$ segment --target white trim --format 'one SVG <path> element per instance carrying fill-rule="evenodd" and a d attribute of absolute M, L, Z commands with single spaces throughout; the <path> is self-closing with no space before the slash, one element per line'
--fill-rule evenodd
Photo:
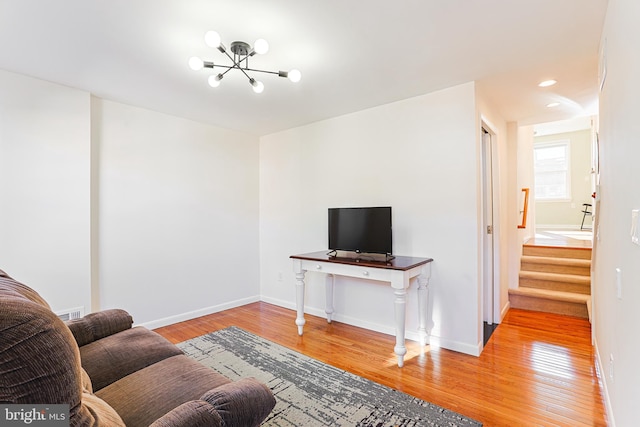
<path fill-rule="evenodd" d="M 431 335 L 429 337 L 429 342 L 432 348 L 443 348 L 454 351 L 477 357 L 480 356 L 481 352 L 483 348 L 483 342 L 479 342 L 478 344 L 474 345 L 446 339 L 437 336 Z"/>
<path fill-rule="evenodd" d="M 507 300 L 507 302 L 504 307 L 501 311 L 500 319 L 500 323 L 502 323 L 502 321 L 506 315 L 510 308 L 510 301 Z"/>
<path fill-rule="evenodd" d="M 481 128 L 485 125 L 490 129 L 486 129 L 490 131 L 491 131 L 492 134 L 497 136 L 498 134 L 498 128 L 491 122 L 490 122 L 484 114 L 480 114 L 481 124 Z"/>
<path fill-rule="evenodd" d="M 383 325 L 358 319 L 354 317 L 347 316 L 333 312 L 332 319 L 339 322 L 386 334 L 388 335 L 395 336 L 395 327 L 387 325 Z M 295 303 L 291 303 L 287 301 L 266 297 L 262 297 L 262 301 L 268 303 L 296 311 Z M 326 313 L 324 308 L 310 307 L 306 304 L 303 312 L 317 317 L 326 318 Z M 406 331 L 405 335 L 407 339 L 419 341 L 419 337 L 417 332 Z M 295 311 L 292 315 L 291 321 L 292 325 L 295 324 Z"/>
<path fill-rule="evenodd" d="M 579 231 L 590 231 L 591 226 L 587 227 L 583 230 L 580 229 L 580 225 L 574 223 L 572 224 L 536 224 L 536 232 L 543 232 L 546 230 L 558 230 Z"/>
<path fill-rule="evenodd" d="M 142 326 L 149 329 L 153 329 L 196 318 L 214 313 L 260 301 L 259 296 L 255 296 L 233 301 L 223 304 L 208 307 L 167 317 L 139 324 L 134 326 Z"/>
<path fill-rule="evenodd" d="M 613 410 L 609 393 L 607 385 L 607 382 L 605 378 L 606 374 L 603 369 L 603 365 L 602 360 L 598 346 L 597 342 L 594 338 L 594 345 L 596 356 L 596 376 L 598 372 L 602 376 L 599 381 L 602 386 L 603 398 L 605 406 L 605 411 L 607 415 L 607 425 L 611 427 L 615 427 L 616 425 L 613 413 Z"/>
<path fill-rule="evenodd" d="M 428 335 L 430 348 L 438 348 L 440 347 L 474 356 L 479 356 L 482 349 L 482 342 L 475 346 L 460 342 L 444 339 L 434 335 Z M 383 325 L 375 323 L 363 321 L 353 317 L 341 315 L 334 312 L 332 316 L 333 320 L 343 323 L 392 336 L 395 336 L 395 328 L 388 325 Z M 262 301 L 268 303 L 293 310 L 295 310 L 295 304 L 287 301 L 266 297 L 262 297 Z M 326 315 L 324 308 L 320 308 L 305 306 L 305 313 L 326 319 Z M 406 339 L 418 342 L 420 341 L 420 337 L 417 331 L 412 331 L 406 330 L 405 335 Z M 295 313 L 292 313 L 291 324 L 295 327 Z"/>

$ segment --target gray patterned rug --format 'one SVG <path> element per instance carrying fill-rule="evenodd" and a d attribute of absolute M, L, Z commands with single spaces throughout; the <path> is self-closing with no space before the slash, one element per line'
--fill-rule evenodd
<path fill-rule="evenodd" d="M 177 344 L 187 355 L 212 368 L 232 380 L 248 377 L 254 377 L 266 384 L 272 389 L 277 401 L 276 406 L 263 425 L 284 427 L 315 426 L 373 426 L 377 427 L 396 426 L 408 427 L 429 426 L 482 426 L 478 422 L 446 409 L 323 363 L 257 336 L 237 327 L 230 327 Z"/>

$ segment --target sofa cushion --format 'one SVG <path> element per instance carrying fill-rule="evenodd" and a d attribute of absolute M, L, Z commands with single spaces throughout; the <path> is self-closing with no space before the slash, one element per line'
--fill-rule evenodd
<path fill-rule="evenodd" d="M 70 332 L 59 318 L 47 308 L 29 297 L 19 297 L 5 298 L 5 292 L 0 292 L 0 402 L 15 403 L 70 403 L 71 410 L 80 405 L 81 373 L 78 349 Z"/>
<path fill-rule="evenodd" d="M 237 381 L 229 383 L 209 391 L 202 396 L 201 399 L 210 403 L 216 410 L 222 419 L 224 426 L 241 426 L 250 427 L 259 426 L 262 421 L 266 418 L 276 404 L 275 398 L 269 388 L 254 378 L 244 378 Z"/>
<path fill-rule="evenodd" d="M 87 372 L 82 367 L 81 369 L 81 381 L 82 391 L 88 393 L 93 394 L 93 389 L 92 385 L 91 380 Z"/>
<path fill-rule="evenodd" d="M 179 355 L 161 361 L 131 374 L 96 392 L 97 396 L 103 399 L 115 409 L 128 427 L 148 426 L 156 420 L 180 405 L 191 400 L 198 400 L 205 392 L 231 382 L 226 377 L 184 355 Z"/>
<path fill-rule="evenodd" d="M 200 400 L 195 400 L 184 403 L 154 422 L 150 427 L 219 427 L 224 426 L 222 419 L 218 413 L 210 403 Z"/>
<path fill-rule="evenodd" d="M 103 338 L 131 328 L 133 323 L 133 319 L 126 311 L 119 309 L 110 309 L 88 314 L 81 318 L 67 321 L 66 324 L 70 329 L 80 347 Z"/>
<path fill-rule="evenodd" d="M 123 421 L 117 412 L 103 400 L 93 394 L 87 393 L 82 393 L 82 406 L 76 417 L 72 420 L 74 424 L 79 426 L 112 427 L 126 427 Z"/>
<path fill-rule="evenodd" d="M 82 366 L 89 375 L 95 392 L 124 377 L 145 367 L 170 357 L 183 354 L 181 350 L 160 335 L 143 327 L 135 327 L 98 340 L 84 346 L 80 347 Z"/>
<path fill-rule="evenodd" d="M 79 351 L 72 334 L 63 322 L 50 310 L 48 306 L 36 292 L 15 281 L 0 270 L 0 402 L 19 404 L 69 404 L 70 425 L 92 427 L 117 427 L 123 425 L 117 413 L 105 403 L 87 393 L 83 393 L 83 388 L 90 392 L 91 384 L 81 367 Z"/>

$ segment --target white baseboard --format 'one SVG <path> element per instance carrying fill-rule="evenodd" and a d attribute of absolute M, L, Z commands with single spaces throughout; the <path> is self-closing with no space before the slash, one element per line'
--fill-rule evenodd
<path fill-rule="evenodd" d="M 611 427 L 615 427 L 616 426 L 609 394 L 607 386 L 607 382 L 605 378 L 606 372 L 604 369 L 605 365 L 603 364 L 599 349 L 597 344 L 597 340 L 594 340 L 594 346 L 596 354 L 596 361 L 597 367 L 596 372 L 600 372 L 603 377 L 600 382 L 603 388 L 603 393 L 606 415 L 607 413 L 607 425 Z"/>
<path fill-rule="evenodd" d="M 334 313 L 332 319 L 339 322 L 386 334 L 395 336 L 395 329 L 396 328 L 360 320 L 352 317 Z M 290 303 L 292 302 L 266 297 L 262 297 L 262 301 L 268 303 L 296 311 L 295 303 Z M 305 313 L 319 317 L 326 318 L 326 314 L 323 308 L 312 307 L 305 305 Z M 415 334 L 415 339 L 410 337 L 408 331 L 406 334 L 406 338 L 418 341 L 418 333 Z M 295 321 L 295 317 L 292 317 L 292 323 Z"/>
<path fill-rule="evenodd" d="M 437 336 L 431 335 L 429 338 L 432 347 L 440 348 L 444 348 L 450 350 L 478 357 L 480 354 L 483 347 L 481 343 L 474 345 L 451 340 Z"/>
<path fill-rule="evenodd" d="M 580 231 L 580 225 L 578 224 L 536 224 L 536 230 L 563 230 L 576 231 Z M 588 226 L 591 227 L 591 225 L 589 222 Z M 582 231 L 587 231 L 586 229 Z M 587 227 L 587 224 L 584 225 Z"/>
<path fill-rule="evenodd" d="M 293 310 L 295 311 L 296 309 L 295 303 L 288 301 L 269 297 L 261 296 L 261 301 L 281 307 Z"/>
<path fill-rule="evenodd" d="M 149 329 L 153 329 L 184 321 L 233 308 L 260 301 L 259 296 L 255 296 L 233 301 L 218 305 L 207 307 L 200 309 L 167 317 L 139 324 L 134 326 L 143 326 Z"/>
<path fill-rule="evenodd" d="M 429 338 L 429 345 L 433 348 L 438 348 L 440 347 L 474 356 L 479 356 L 482 347 L 445 339 L 432 335 Z M 352 317 L 334 313 L 332 319 L 339 322 L 392 336 L 395 336 L 395 326 L 391 326 L 365 321 Z M 280 300 L 266 297 L 262 297 L 262 301 L 289 309 L 296 310 L 295 304 L 288 301 Z M 305 313 L 319 317 L 326 318 L 326 314 L 324 308 L 320 308 L 305 306 Z M 405 338 L 416 342 L 420 342 L 420 337 L 417 331 L 405 331 Z M 292 323 L 294 323 L 296 317 L 292 317 Z"/>
<path fill-rule="evenodd" d="M 295 303 L 283 300 L 267 297 L 254 296 L 222 304 L 171 316 L 140 324 L 135 326 L 143 326 L 149 329 L 153 329 L 188 320 L 214 313 L 256 302 L 261 301 L 296 311 Z M 459 352 L 475 356 L 479 356 L 482 348 L 481 344 L 476 346 L 446 339 L 433 335 L 429 336 L 429 345 L 435 348 L 440 347 Z M 395 336 L 395 327 L 362 320 L 354 317 L 342 315 L 338 313 L 334 313 L 333 318 L 335 321 L 370 330 L 393 336 Z M 326 318 L 326 314 L 324 308 L 320 308 L 305 306 L 305 313 L 319 317 Z M 405 339 L 419 342 L 420 337 L 417 331 L 405 331 Z M 295 320 L 295 314 L 290 321 L 294 324 Z"/>
<path fill-rule="evenodd" d="M 509 310 L 510 308 L 510 301 L 507 301 L 507 302 L 503 308 L 500 315 L 500 324 L 504 318 Z"/>

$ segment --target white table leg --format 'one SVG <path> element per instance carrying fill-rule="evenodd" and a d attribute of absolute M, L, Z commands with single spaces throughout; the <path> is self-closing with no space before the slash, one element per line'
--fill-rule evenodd
<path fill-rule="evenodd" d="M 418 293 L 419 325 L 418 332 L 421 346 L 426 346 L 429 342 L 428 335 L 426 327 L 427 321 L 428 293 L 430 266 L 424 266 L 422 272 L 418 277 Z"/>
<path fill-rule="evenodd" d="M 333 301 L 334 287 L 334 274 L 327 274 L 325 279 L 326 291 L 326 303 L 325 310 L 327 317 L 327 323 L 331 323 L 332 319 L 332 315 L 334 311 Z"/>
<path fill-rule="evenodd" d="M 298 333 L 301 337 L 303 334 L 303 327 L 306 322 L 304 316 L 304 304 L 305 284 L 304 279 L 306 271 L 305 270 L 301 270 L 296 272 L 295 276 L 296 278 L 296 300 L 297 316 L 295 322 L 298 328 Z"/>
<path fill-rule="evenodd" d="M 395 344 L 394 351 L 397 356 L 398 366 L 402 367 L 404 363 L 404 356 L 407 352 L 405 345 L 405 321 L 406 299 L 406 289 L 398 289 L 394 289 L 395 299 L 396 346 Z"/>

